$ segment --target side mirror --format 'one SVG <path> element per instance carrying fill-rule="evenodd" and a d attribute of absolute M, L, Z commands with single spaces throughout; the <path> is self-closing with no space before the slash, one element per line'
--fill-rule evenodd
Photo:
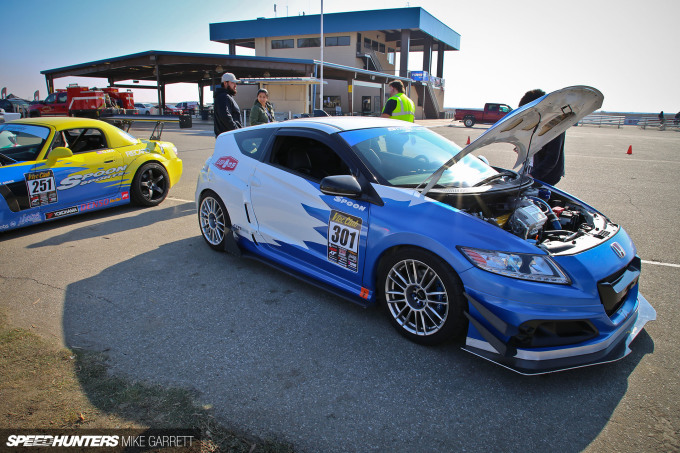
<path fill-rule="evenodd" d="M 337 175 L 325 177 L 321 180 L 320 187 L 321 192 L 327 195 L 342 196 L 353 198 L 359 197 L 362 193 L 362 188 L 356 179 L 350 175 Z"/>
<path fill-rule="evenodd" d="M 54 165 L 57 160 L 65 158 L 72 157 L 73 155 L 72 151 L 68 148 L 64 147 L 56 147 L 50 151 L 49 155 L 47 160 L 49 165 Z"/>

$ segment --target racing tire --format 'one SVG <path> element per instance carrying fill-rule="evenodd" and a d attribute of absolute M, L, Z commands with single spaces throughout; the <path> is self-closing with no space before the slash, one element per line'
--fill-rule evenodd
<path fill-rule="evenodd" d="M 470 128 L 474 126 L 475 122 L 474 118 L 471 118 L 467 117 L 469 118 L 464 118 L 463 122 L 465 126 L 466 127 Z"/>
<path fill-rule="evenodd" d="M 132 202 L 138 205 L 150 207 L 159 205 L 167 196 L 170 188 L 170 182 L 167 171 L 163 165 L 154 162 L 150 162 L 143 165 L 139 168 L 133 179 L 130 190 Z"/>
<path fill-rule="evenodd" d="M 226 207 L 218 195 L 211 191 L 205 191 L 199 199 L 198 216 L 199 227 L 203 238 L 210 247 L 217 251 L 224 251 L 227 238 L 227 234 L 231 233 L 231 222 Z"/>
<path fill-rule="evenodd" d="M 145 115 L 150 115 L 150 111 L 148 109 L 145 113 Z"/>
<path fill-rule="evenodd" d="M 467 303 L 460 280 L 452 268 L 439 257 L 425 250 L 413 247 L 407 247 L 385 257 L 381 262 L 378 269 L 378 288 L 381 302 L 390 322 L 403 336 L 416 343 L 426 345 L 434 345 L 462 337 L 467 329 L 467 320 L 464 315 Z"/>

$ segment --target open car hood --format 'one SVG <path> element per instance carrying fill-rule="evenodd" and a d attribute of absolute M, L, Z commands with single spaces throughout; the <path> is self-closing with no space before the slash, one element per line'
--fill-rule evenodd
<path fill-rule="evenodd" d="M 425 195 L 438 181 L 445 171 L 468 154 L 485 146 L 496 143 L 509 143 L 517 147 L 517 160 L 513 168 L 517 168 L 526 162 L 528 158 L 536 154 L 546 144 L 575 124 L 585 116 L 600 108 L 604 98 L 601 92 L 594 88 L 586 86 L 574 86 L 561 89 L 548 94 L 513 111 L 492 126 L 483 134 L 467 146 L 430 176 L 421 186 L 425 185 L 421 194 Z"/>

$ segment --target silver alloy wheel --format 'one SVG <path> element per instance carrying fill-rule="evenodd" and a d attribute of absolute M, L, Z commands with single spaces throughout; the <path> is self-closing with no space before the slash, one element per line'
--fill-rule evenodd
<path fill-rule="evenodd" d="M 390 270 L 385 281 L 385 297 L 390 313 L 398 324 L 409 333 L 420 336 L 432 335 L 437 332 L 444 326 L 449 312 L 448 295 L 445 287 L 440 277 L 431 267 L 420 261 L 409 259 L 397 262 Z"/>
<path fill-rule="evenodd" d="M 200 212 L 200 226 L 204 237 L 211 245 L 218 245 L 224 240 L 226 226 L 224 213 L 218 201 L 214 197 L 208 196 L 201 201 Z"/>

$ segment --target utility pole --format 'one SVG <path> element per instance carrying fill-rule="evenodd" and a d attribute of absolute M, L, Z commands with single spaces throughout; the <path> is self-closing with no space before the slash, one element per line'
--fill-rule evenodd
<path fill-rule="evenodd" d="M 324 46 L 323 23 L 323 0 L 319 0 L 321 1 L 321 12 L 320 17 L 321 21 L 320 28 L 320 52 L 321 66 L 320 77 L 321 81 L 320 86 L 320 107 L 323 111 L 324 93 Z"/>

